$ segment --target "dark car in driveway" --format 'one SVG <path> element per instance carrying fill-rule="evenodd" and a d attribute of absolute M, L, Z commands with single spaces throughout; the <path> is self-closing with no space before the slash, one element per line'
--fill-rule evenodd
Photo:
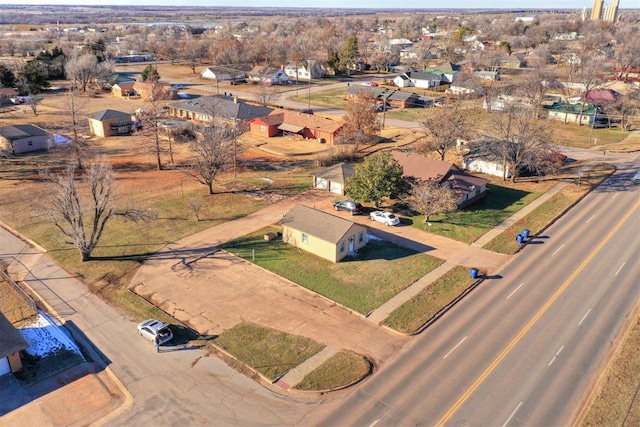
<path fill-rule="evenodd" d="M 363 213 L 363 208 L 361 204 L 357 202 L 350 200 L 345 200 L 341 201 L 335 202 L 333 206 L 336 211 L 347 211 L 351 215 L 357 215 Z"/>

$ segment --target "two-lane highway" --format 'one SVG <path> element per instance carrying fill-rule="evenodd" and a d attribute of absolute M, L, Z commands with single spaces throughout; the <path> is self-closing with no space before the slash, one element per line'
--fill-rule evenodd
<path fill-rule="evenodd" d="M 528 245 L 497 277 L 488 279 L 469 297 L 454 308 L 372 378 L 340 402 L 329 417 L 316 420 L 322 425 L 463 425 L 467 426 L 569 425 L 595 383 L 623 328 L 624 322 L 630 318 L 640 299 L 640 279 L 638 226 L 640 222 L 640 186 L 631 185 L 630 168 L 617 173 Z"/>

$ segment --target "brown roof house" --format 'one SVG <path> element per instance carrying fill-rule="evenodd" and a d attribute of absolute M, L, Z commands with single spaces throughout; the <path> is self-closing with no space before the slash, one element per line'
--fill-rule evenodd
<path fill-rule="evenodd" d="M 4 315 L 0 311 L 0 376 L 15 372 L 22 368 L 19 352 L 27 348 L 29 345 L 20 333 Z"/>
<path fill-rule="evenodd" d="M 318 189 L 327 190 L 333 193 L 341 195 L 345 195 L 345 186 L 346 180 L 354 174 L 354 167 L 352 164 L 342 163 L 337 164 L 322 170 L 314 174 L 313 179 L 314 179 L 313 186 Z"/>
<path fill-rule="evenodd" d="M 35 125 L 27 124 L 23 125 L 17 125 L 0 127 L 0 147 L 13 154 L 18 154 L 41 150 L 49 149 L 54 143 L 54 138 L 53 134 Z"/>
<path fill-rule="evenodd" d="M 283 241 L 298 248 L 333 262 L 338 262 L 347 256 L 356 254 L 358 250 L 367 244 L 367 227 L 329 213 L 298 204 L 293 206 L 289 212 L 281 219 Z"/>
<path fill-rule="evenodd" d="M 129 135 L 132 131 L 134 127 L 134 122 L 132 114 L 109 109 L 105 109 L 89 114 L 88 118 L 90 130 L 92 134 L 100 137 L 104 137 L 125 135 Z"/>
<path fill-rule="evenodd" d="M 458 202 L 458 207 L 463 208 L 486 196 L 488 180 L 465 173 L 452 163 L 428 158 L 415 153 L 397 151 L 393 151 L 392 156 L 403 168 L 404 176 L 409 177 L 413 177 L 422 180 L 436 180 L 439 182 L 449 182 L 454 190 L 460 195 Z"/>
<path fill-rule="evenodd" d="M 126 82 L 122 82 L 114 84 L 111 89 L 113 95 L 118 97 L 127 98 L 136 98 L 149 99 L 154 90 L 154 84 L 149 82 L 130 81 Z M 160 99 L 175 100 L 178 98 L 178 90 L 174 88 L 171 84 L 165 83 L 157 83 L 155 88 L 160 94 Z"/>
<path fill-rule="evenodd" d="M 328 118 L 300 112 L 298 111 L 277 109 L 272 111 L 269 115 L 262 117 L 256 117 L 249 122 L 251 134 L 267 138 L 279 136 L 287 136 L 297 140 L 309 139 L 313 139 L 323 143 L 333 144 L 337 136 L 345 124 Z"/>

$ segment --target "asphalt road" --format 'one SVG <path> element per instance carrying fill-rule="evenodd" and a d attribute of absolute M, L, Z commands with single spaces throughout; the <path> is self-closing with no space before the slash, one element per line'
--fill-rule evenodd
<path fill-rule="evenodd" d="M 0 260 L 5 260 L 13 268 L 18 264 L 23 265 L 30 271 L 23 280 L 39 291 L 73 329 L 79 329 L 100 353 L 105 365 L 111 369 L 133 397 L 133 407 L 106 425 L 121 426 L 142 426 L 153 425 L 172 426 L 211 425 L 227 426 L 236 425 L 268 425 L 299 424 L 315 402 L 296 401 L 275 394 L 244 375 L 238 373 L 217 358 L 208 356 L 202 350 L 179 343 L 161 347 L 162 353 L 157 353 L 152 343 L 138 335 L 135 322 L 91 293 L 81 281 L 62 270 L 49 258 L 36 251 L 0 226 Z M 46 285 L 34 277 L 49 277 Z"/>
<path fill-rule="evenodd" d="M 487 280 L 467 298 L 426 331 L 367 382 L 349 394 L 328 417 L 317 416 L 312 423 L 325 426 L 346 425 L 358 426 L 389 425 L 455 425 L 465 426 L 570 425 L 598 378 L 620 335 L 624 322 L 630 318 L 640 299 L 640 241 L 637 237 L 640 223 L 640 185 L 631 184 L 630 176 L 638 169 L 635 165 L 627 165 L 530 244 L 498 275 Z"/>

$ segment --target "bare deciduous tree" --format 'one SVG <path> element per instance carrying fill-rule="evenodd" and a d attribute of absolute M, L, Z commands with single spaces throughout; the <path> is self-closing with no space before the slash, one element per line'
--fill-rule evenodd
<path fill-rule="evenodd" d="M 372 91 L 368 89 L 363 89 L 356 95 L 350 98 L 347 105 L 345 114 L 343 117 L 344 126 L 337 139 L 339 144 L 350 144 L 353 148 L 353 155 L 357 153 L 361 144 L 370 144 L 376 142 L 378 133 L 381 129 L 381 124 L 378 119 L 375 109 L 376 101 Z"/>
<path fill-rule="evenodd" d="M 85 109 L 88 104 L 88 99 L 81 96 L 80 92 L 76 89 L 71 89 L 65 96 L 63 107 L 62 107 L 70 127 L 72 141 L 69 147 L 73 154 L 74 159 L 78 168 L 82 169 L 82 159 L 86 154 L 91 145 L 90 141 L 81 136 L 81 129 L 85 122 Z"/>
<path fill-rule="evenodd" d="M 143 127 L 140 133 L 145 136 L 150 137 L 151 141 L 146 141 L 142 143 L 141 147 L 155 157 L 157 170 L 163 170 L 162 156 L 167 150 L 162 146 L 161 135 L 162 131 L 161 122 L 165 115 L 164 104 L 164 99 L 165 95 L 162 86 L 156 81 L 151 82 L 151 88 L 140 115 L 143 120 Z M 169 151 L 171 163 L 173 163 L 173 151 L 170 144 Z"/>
<path fill-rule="evenodd" d="M 133 221 L 148 221 L 151 217 L 150 212 L 131 207 L 125 208 L 114 207 L 114 189 L 115 179 L 112 167 L 105 159 L 100 159 L 87 170 L 84 179 L 84 188 L 80 188 L 76 179 L 76 163 L 69 163 L 64 173 L 59 175 L 52 175 L 45 171 L 42 175 L 49 179 L 54 185 L 53 189 L 45 194 L 44 201 L 44 211 L 54 225 L 67 237 L 71 239 L 71 243 L 80 251 L 82 262 L 88 261 L 103 235 L 107 223 L 117 215 Z"/>
<path fill-rule="evenodd" d="M 420 180 L 412 184 L 408 194 L 404 199 L 408 204 L 411 209 L 424 215 L 424 224 L 428 223 L 431 215 L 453 211 L 457 209 L 457 201 L 459 198 L 456 193 L 446 181 L 441 183 L 435 180 Z"/>
<path fill-rule="evenodd" d="M 74 86 L 80 88 L 84 93 L 86 90 L 88 85 L 95 77 L 98 73 L 99 66 L 96 56 L 90 53 L 74 52 L 67 61 L 65 65 L 65 71 L 68 79 L 72 81 Z"/>
<path fill-rule="evenodd" d="M 549 156 L 552 151 L 549 144 L 550 136 L 547 122 L 537 118 L 531 107 L 525 106 L 511 106 L 505 113 L 495 116 L 493 123 L 493 129 L 496 142 L 493 146 L 496 155 L 502 157 L 504 174 L 502 178 L 506 180 L 507 169 L 511 171 L 511 181 L 514 182 L 518 175 L 521 167 L 526 166 L 530 168 L 536 168 Z"/>
<path fill-rule="evenodd" d="M 420 153 L 436 152 L 439 155 L 441 160 L 444 160 L 447 152 L 456 146 L 458 140 L 467 140 L 473 136 L 475 127 L 475 121 L 471 115 L 460 109 L 456 103 L 453 107 L 444 107 L 439 109 L 422 120 L 421 124 L 427 138 L 426 142 L 420 146 Z"/>
<path fill-rule="evenodd" d="M 233 130 L 225 127 L 212 125 L 201 129 L 197 138 L 191 144 L 191 149 L 193 153 L 193 161 L 191 170 L 186 172 L 200 183 L 207 186 L 209 194 L 214 194 L 213 189 L 213 185 L 221 173 L 225 172 L 232 168 L 234 161 L 234 156 L 236 148 L 235 136 Z"/>

